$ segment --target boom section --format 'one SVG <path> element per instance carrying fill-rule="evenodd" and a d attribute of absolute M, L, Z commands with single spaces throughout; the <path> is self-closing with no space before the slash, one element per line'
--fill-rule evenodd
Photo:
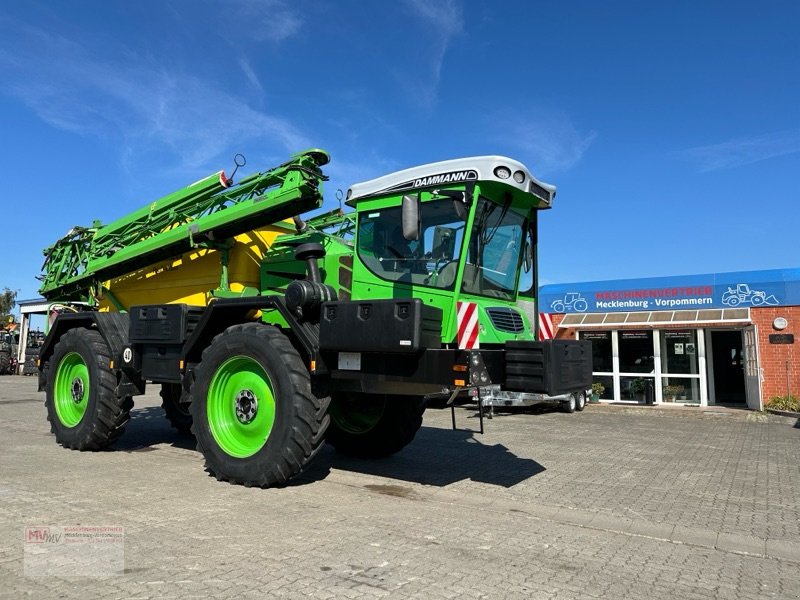
<path fill-rule="evenodd" d="M 168 258 L 177 256 L 196 247 L 213 246 L 240 234 L 299 214 L 320 207 L 322 203 L 321 182 L 327 179 L 320 168 L 329 161 L 328 154 L 319 150 L 310 150 L 297 155 L 291 160 L 270 170 L 252 175 L 235 184 L 220 171 L 168 195 L 129 215 L 104 226 L 96 223 L 91 227 L 75 227 L 53 245 L 45 249 L 41 293 L 45 298 L 65 300 L 86 297 L 102 282 Z"/>

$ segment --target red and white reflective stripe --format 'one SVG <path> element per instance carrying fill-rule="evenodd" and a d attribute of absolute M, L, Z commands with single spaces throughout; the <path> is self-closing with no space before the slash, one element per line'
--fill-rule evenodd
<path fill-rule="evenodd" d="M 554 328 L 553 325 L 552 315 L 548 313 L 539 313 L 539 340 L 546 340 L 553 339 Z"/>
<path fill-rule="evenodd" d="M 472 349 L 480 347 L 479 338 L 479 328 L 477 304 L 468 302 L 457 302 L 457 313 L 458 345 L 459 349 Z"/>
<path fill-rule="evenodd" d="M 221 171 L 219 175 L 219 180 L 221 185 L 225 188 L 226 188 L 230 187 L 230 183 L 228 179 L 226 177 L 224 171 Z"/>

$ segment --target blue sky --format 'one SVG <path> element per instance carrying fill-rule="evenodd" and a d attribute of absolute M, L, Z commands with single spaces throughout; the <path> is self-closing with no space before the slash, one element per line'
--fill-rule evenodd
<path fill-rule="evenodd" d="M 264 169 L 307 147 L 321 147 L 332 153 L 325 208 L 335 208 L 337 188 L 419 163 L 478 154 L 504 154 L 522 161 L 541 179 L 559 186 L 555 207 L 540 219 L 540 278 L 542 283 L 797 267 L 800 224 L 800 2 L 501 2 L 409 0 L 391 2 L 251 0 L 253 1 L 4 2 L 0 10 L 0 162 L 4 167 L 3 204 L 6 226 L 0 240 L 0 286 L 19 290 L 19 299 L 36 297 L 43 249 L 75 225 L 108 222 L 218 169 L 230 169 L 235 152 L 248 156 L 247 173 Z"/>

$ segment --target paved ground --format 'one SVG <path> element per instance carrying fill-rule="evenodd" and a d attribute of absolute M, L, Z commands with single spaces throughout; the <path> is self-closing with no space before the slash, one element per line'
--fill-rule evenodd
<path fill-rule="evenodd" d="M 285 489 L 248 489 L 217 482 L 206 474 L 191 441 L 172 433 L 163 418 L 154 389 L 138 401 L 128 431 L 112 452 L 80 453 L 58 448 L 49 432 L 42 400 L 32 378 L 0 377 L 0 598 L 225 598 L 229 597 L 342 598 L 608 598 L 613 599 L 800 598 L 800 429 L 794 419 L 748 413 L 635 410 L 590 406 L 582 413 L 501 414 L 488 423 L 485 436 L 449 431 L 449 411 L 428 411 L 415 443 L 391 459 L 370 462 L 346 459 L 326 448 L 306 474 Z M 124 574 L 101 578 L 24 576 L 24 527 L 42 525 L 124 526 Z M 477 427 L 473 411 L 458 409 L 459 425 Z"/>

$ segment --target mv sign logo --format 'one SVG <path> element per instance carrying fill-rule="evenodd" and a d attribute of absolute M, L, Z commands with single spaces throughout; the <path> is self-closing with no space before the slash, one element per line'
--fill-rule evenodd
<path fill-rule="evenodd" d="M 35 543 L 39 544 L 46 543 L 59 543 L 62 534 L 51 533 L 50 528 L 42 526 L 30 526 L 25 528 L 25 543 Z"/>
<path fill-rule="evenodd" d="M 588 302 L 579 293 L 569 292 L 562 298 L 558 299 L 551 303 L 551 308 L 554 313 L 579 312 L 586 312 L 588 308 Z"/>

